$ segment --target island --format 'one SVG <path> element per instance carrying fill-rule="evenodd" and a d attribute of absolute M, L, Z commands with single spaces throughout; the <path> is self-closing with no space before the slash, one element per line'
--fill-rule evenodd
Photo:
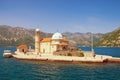
<path fill-rule="evenodd" d="M 13 55 L 14 58 L 22 60 L 29 60 L 46 61 L 57 61 L 61 62 L 59 61 L 70 62 L 82 62 L 97 63 L 114 62 L 120 62 L 120 58 L 118 58 L 106 55 L 99 55 L 95 53 L 93 48 L 92 47 L 91 51 L 83 51 L 78 49 L 74 46 L 69 45 L 69 41 L 66 37 L 61 34 L 62 33 L 57 32 L 52 35 L 52 37 L 47 38 L 43 38 L 41 39 L 40 35 L 40 31 L 41 30 L 37 29 L 35 31 L 35 48 L 34 50 L 29 47 L 29 48 L 25 45 L 21 45 L 17 47 L 17 51 L 15 51 L 15 53 Z"/>

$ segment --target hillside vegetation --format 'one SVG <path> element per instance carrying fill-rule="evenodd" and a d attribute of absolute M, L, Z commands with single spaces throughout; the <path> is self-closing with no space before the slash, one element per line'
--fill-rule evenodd
<path fill-rule="evenodd" d="M 99 39 L 103 37 L 104 35 L 105 34 L 98 33 L 94 34 L 89 32 L 87 33 L 81 33 L 77 32 L 75 33 L 65 32 L 67 33 L 62 33 L 67 36 L 67 37 L 71 43 L 74 43 L 81 46 L 91 46 L 91 40 L 92 36 L 91 38 L 92 35 L 94 40 L 93 42 L 95 43 L 99 41 Z"/>
<path fill-rule="evenodd" d="M 111 32 L 102 38 L 101 39 L 100 41 L 95 44 L 95 46 L 107 46 L 116 47 L 120 47 L 120 28 L 118 28 L 118 29 L 112 32 Z"/>
<path fill-rule="evenodd" d="M 13 27 L 4 25 L 0 25 L 0 46 L 17 46 L 21 44 L 25 44 L 29 46 L 29 45 L 34 46 L 34 37 L 35 33 L 34 31 L 36 30 L 32 29 L 28 29 L 21 27 Z M 69 39 L 70 43 L 78 45 L 83 45 L 90 46 L 91 42 L 91 33 L 74 33 L 66 32 L 62 34 Z M 45 33 L 41 31 L 41 38 L 48 37 L 52 37 L 52 33 Z M 94 36 L 94 41 L 98 41 L 99 39 L 100 38 L 104 35 L 102 34 L 93 34 Z"/>
<path fill-rule="evenodd" d="M 21 44 L 25 44 L 29 46 L 33 46 L 34 44 L 34 38 L 35 32 L 34 31 L 36 30 L 32 29 L 28 29 L 20 27 L 13 27 L 4 25 L 0 25 L 0 46 L 17 46 Z M 41 37 L 50 36 L 52 35 L 50 34 L 41 32 Z"/>
<path fill-rule="evenodd" d="M 95 40 L 93 40 L 95 44 L 95 46 L 111 46 L 120 47 L 120 28 L 112 32 L 104 34 L 99 33 L 93 34 L 89 32 L 87 33 L 80 33 L 78 32 L 74 33 L 68 32 L 64 32 L 63 35 L 69 40 L 70 44 L 80 45 L 83 46 L 83 45 L 86 46 L 91 46 L 91 35 L 93 35 L 93 39 Z M 0 46 L 17 46 L 21 44 L 25 44 L 29 46 L 30 44 L 30 46 L 34 46 L 35 40 L 34 41 L 35 30 L 33 29 L 28 29 L 21 27 L 13 27 L 4 25 L 0 25 Z M 53 33 L 46 33 L 41 31 L 41 38 L 50 37 L 52 37 Z"/>

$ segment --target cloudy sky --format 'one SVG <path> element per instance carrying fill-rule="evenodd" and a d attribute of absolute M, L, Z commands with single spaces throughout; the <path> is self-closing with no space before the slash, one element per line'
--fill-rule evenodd
<path fill-rule="evenodd" d="M 55 31 L 64 32 L 68 31 L 71 32 L 82 32 L 104 33 L 112 31 L 120 26 L 120 0 L 0 0 L 0 25 L 2 25 L 19 26 L 29 28 L 41 28 L 39 29 L 45 32 L 57 32 Z"/>

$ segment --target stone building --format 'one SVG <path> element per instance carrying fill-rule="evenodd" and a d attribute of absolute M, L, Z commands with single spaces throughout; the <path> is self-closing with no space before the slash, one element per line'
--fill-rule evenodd
<path fill-rule="evenodd" d="M 38 54 L 53 54 L 54 51 L 66 50 L 68 47 L 68 43 L 69 43 L 67 39 L 63 38 L 62 34 L 57 32 L 53 34 L 53 36 L 49 38 L 45 38 L 41 39 L 40 36 L 40 30 L 38 29 L 36 29 L 35 34 L 35 52 Z"/>

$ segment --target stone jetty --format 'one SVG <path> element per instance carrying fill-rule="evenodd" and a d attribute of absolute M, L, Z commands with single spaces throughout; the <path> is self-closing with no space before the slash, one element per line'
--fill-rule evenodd
<path fill-rule="evenodd" d="M 70 56 L 59 56 L 48 54 L 43 54 L 39 55 L 35 54 L 28 54 L 30 55 L 18 53 L 16 54 L 14 54 L 13 57 L 17 59 L 24 60 L 30 60 L 45 61 L 57 61 L 62 62 L 60 61 L 69 62 L 80 62 L 95 63 L 99 63 L 110 62 L 108 61 L 112 62 L 116 62 L 116 61 L 120 62 L 120 58 L 114 58 L 111 56 L 101 55 L 97 55 L 94 57 L 84 57 Z"/>

